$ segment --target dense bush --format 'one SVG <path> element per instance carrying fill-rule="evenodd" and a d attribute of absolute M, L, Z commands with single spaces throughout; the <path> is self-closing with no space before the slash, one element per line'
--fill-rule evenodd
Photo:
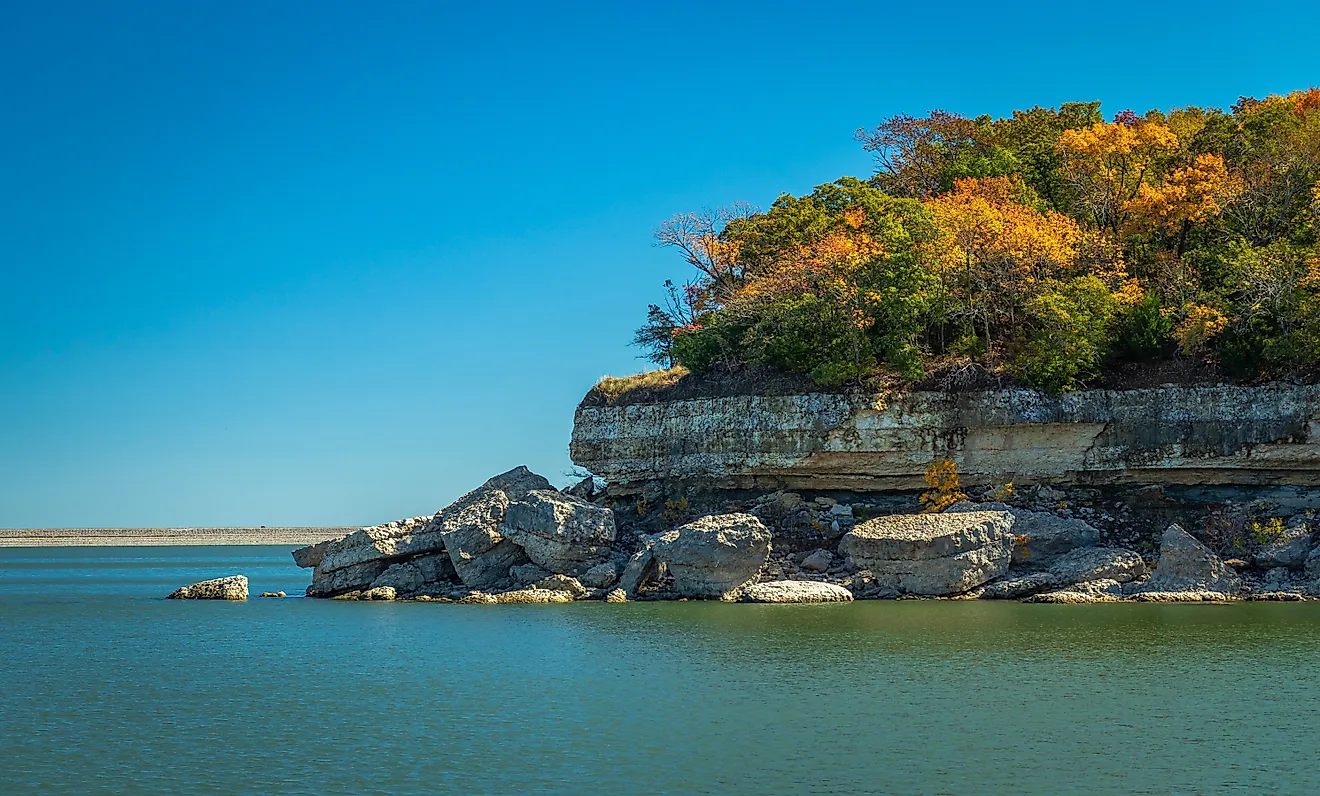
<path fill-rule="evenodd" d="M 668 285 L 666 307 L 652 306 L 636 339 L 661 364 L 681 364 L 695 371 L 742 363 L 803 372 L 822 384 L 860 383 L 884 371 L 910 379 L 966 358 L 1050 391 L 1072 390 L 1123 363 L 1163 359 L 1212 360 L 1242 379 L 1279 375 L 1320 363 L 1320 89 L 1261 99 L 1242 98 L 1229 112 L 1200 108 L 1120 114 L 1105 122 L 1097 102 L 1035 108 L 998 119 L 933 112 L 925 118 L 895 117 L 857 137 L 876 156 L 877 172 L 868 180 L 846 177 L 800 197 L 783 195 L 764 213 L 739 205 L 720 212 L 679 215 L 657 230 L 658 242 L 679 249 L 698 275 L 681 289 Z"/>

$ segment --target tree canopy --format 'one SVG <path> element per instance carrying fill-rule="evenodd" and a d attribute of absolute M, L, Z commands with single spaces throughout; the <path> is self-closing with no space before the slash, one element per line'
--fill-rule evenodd
<path fill-rule="evenodd" d="M 1053 392 L 1077 388 L 1126 363 L 1166 359 L 1211 363 L 1239 380 L 1284 376 L 1320 365 L 1320 88 L 1261 99 L 1241 98 L 1229 111 L 1191 107 L 1102 117 L 1099 103 L 1066 103 L 1057 109 L 1037 107 L 997 119 L 934 111 L 924 117 L 897 116 L 856 135 L 877 166 L 870 178 L 843 177 L 801 197 L 784 194 L 762 213 L 745 205 L 673 217 L 657 230 L 657 244 L 677 249 L 696 272 L 682 287 L 667 283 L 664 305 L 652 305 L 636 339 L 656 362 L 700 370 L 758 364 L 803 373 L 824 385 L 859 384 L 880 376 L 916 380 L 942 368 L 971 364 Z"/>

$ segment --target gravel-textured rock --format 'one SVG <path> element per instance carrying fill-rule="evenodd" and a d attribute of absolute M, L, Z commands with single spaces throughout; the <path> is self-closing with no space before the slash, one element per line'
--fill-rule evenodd
<path fill-rule="evenodd" d="M 771 535 L 758 518 L 749 514 L 734 513 L 704 517 L 653 537 L 651 552 L 673 578 L 672 590 L 682 597 L 721 598 L 726 597 L 757 576 L 769 556 Z"/>
<path fill-rule="evenodd" d="M 321 562 L 330 548 L 344 537 L 323 541 L 291 551 L 297 566 L 301 568 L 314 568 Z"/>
<path fill-rule="evenodd" d="M 1078 604 L 1117 601 L 1122 598 L 1121 586 L 1118 582 L 1111 579 L 1105 579 L 1075 584 L 1063 589 L 1031 596 L 1022 601 L 1028 603 Z"/>
<path fill-rule="evenodd" d="M 1003 575 L 1007 570 L 1011 559 L 1013 515 L 1000 511 L 886 516 L 874 519 L 859 525 L 843 537 L 839 551 L 853 567 L 870 571 L 879 589 L 895 589 L 904 593 L 935 596 L 963 593 Z"/>
<path fill-rule="evenodd" d="M 628 602 L 628 596 L 624 590 L 615 588 L 606 593 L 604 597 L 604 602 L 609 603 L 623 603 Z"/>
<path fill-rule="evenodd" d="M 616 534 L 613 511 L 577 497 L 550 489 L 530 491 L 509 505 L 501 531 L 526 551 L 531 561 L 555 573 L 574 575 L 582 574 L 608 556 Z"/>
<path fill-rule="evenodd" d="M 387 586 L 378 586 L 362 592 L 360 596 L 360 600 L 379 601 L 392 601 L 396 599 L 398 593 L 393 587 Z"/>
<path fill-rule="evenodd" d="M 499 604 L 529 603 L 530 604 L 571 602 L 575 599 L 573 595 L 565 591 L 534 588 L 527 588 L 493 595 L 493 602 Z"/>
<path fill-rule="evenodd" d="M 1012 531 L 1015 537 L 1012 558 L 1013 564 L 1038 563 L 1077 548 L 1094 546 L 1100 543 L 1100 533 L 1098 529 L 1079 519 L 1058 516 L 1048 512 L 1027 510 L 996 502 L 979 503 L 963 502 L 948 508 L 945 513 L 957 513 L 992 510 L 1009 512 L 1014 518 Z"/>
<path fill-rule="evenodd" d="M 1139 602 L 1173 603 L 1190 602 L 1216 602 L 1237 601 L 1237 596 L 1218 591 L 1198 590 L 1184 590 L 1182 591 L 1161 591 L 1139 592 L 1130 595 L 1129 599 Z"/>
<path fill-rule="evenodd" d="M 327 572 L 321 571 L 320 567 L 314 570 L 311 584 L 307 587 L 306 594 L 311 597 L 330 597 L 352 591 L 358 591 L 367 588 L 391 566 L 387 560 L 373 560 Z"/>
<path fill-rule="evenodd" d="M 816 581 L 781 580 L 754 584 L 741 589 L 740 599 L 746 602 L 769 603 L 801 603 L 844 602 L 853 600 L 853 594 L 845 588 L 833 584 Z"/>
<path fill-rule="evenodd" d="M 1238 575 L 1217 556 L 1180 527 L 1175 524 L 1168 527 L 1161 538 L 1160 557 L 1150 579 L 1141 587 L 1141 592 L 1150 593 L 1208 592 L 1235 594 L 1241 587 L 1241 581 Z"/>
<path fill-rule="evenodd" d="M 200 582 L 177 589 L 168 595 L 168 599 L 223 600 L 243 601 L 248 599 L 248 581 L 246 577 L 241 575 L 235 575 Z"/>
<path fill-rule="evenodd" d="M 399 594 L 413 594 L 426 590 L 454 585 L 456 574 L 448 555 L 444 552 L 430 555 L 426 555 L 391 565 L 369 585 L 373 588 L 388 586 L 394 588 Z"/>
<path fill-rule="evenodd" d="M 581 599 L 587 595 L 587 590 L 580 581 L 570 576 L 559 574 L 554 574 L 532 585 L 532 588 L 553 591 L 560 591 L 568 593 L 575 599 Z"/>
<path fill-rule="evenodd" d="M 514 582 L 525 585 L 529 585 L 550 576 L 553 572 L 535 563 L 528 563 L 511 567 L 509 571 L 509 576 Z"/>

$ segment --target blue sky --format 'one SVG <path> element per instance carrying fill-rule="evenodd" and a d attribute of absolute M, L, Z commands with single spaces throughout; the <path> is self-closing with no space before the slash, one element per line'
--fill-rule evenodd
<path fill-rule="evenodd" d="M 565 483 L 573 408 L 599 375 L 635 373 L 645 365 L 626 343 L 665 279 L 687 276 L 676 257 L 649 245 L 652 228 L 672 213 L 741 200 L 765 207 L 778 195 L 872 168 L 851 134 L 892 114 L 942 108 L 971 115 L 1074 100 L 1103 100 L 1106 112 L 1190 104 L 1228 106 L 1240 95 L 1262 95 L 1320 84 L 1319 12 L 1312 3 L 939 4 L 620 4 L 243 2 L 73 3 L 7 1 L 0 15 L 0 527 L 364 524 L 433 511 L 492 474 L 521 463 Z"/>

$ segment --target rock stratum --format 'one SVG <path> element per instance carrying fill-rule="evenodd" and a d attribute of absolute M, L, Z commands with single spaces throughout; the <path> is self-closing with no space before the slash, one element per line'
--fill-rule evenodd
<path fill-rule="evenodd" d="M 1276 383 L 1260 386 L 1164 387 L 1124 390 L 1083 390 L 1056 396 L 1024 388 L 969 392 L 908 392 L 860 395 L 818 394 L 698 398 L 625 405 L 584 405 L 577 409 L 570 449 L 573 461 L 604 479 L 616 493 L 639 492 L 651 481 L 701 483 L 708 488 L 735 490 L 833 490 L 868 492 L 922 488 L 925 470 L 934 457 L 953 457 L 966 483 L 1032 485 L 1178 484 L 1195 485 L 1320 485 L 1320 386 Z"/>

